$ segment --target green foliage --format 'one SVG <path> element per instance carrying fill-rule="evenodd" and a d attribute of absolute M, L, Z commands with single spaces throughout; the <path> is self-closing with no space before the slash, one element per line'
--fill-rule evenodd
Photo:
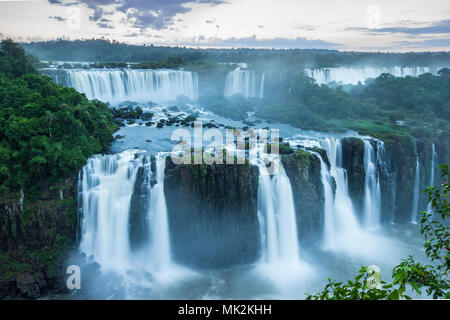
<path fill-rule="evenodd" d="M 98 61 L 107 62 L 111 61 L 122 62 L 151 62 L 166 61 L 171 57 L 175 58 L 181 55 L 184 61 L 194 61 L 205 60 L 217 62 L 247 62 L 252 69 L 264 68 L 268 65 L 273 65 L 278 70 L 291 70 L 306 66 L 313 68 L 359 65 L 384 66 L 412 65 L 427 66 L 433 63 L 437 65 L 449 65 L 450 56 L 448 52 L 393 53 L 371 52 L 341 52 L 334 50 L 312 49 L 251 49 L 247 48 L 227 49 L 208 49 L 146 45 L 132 45 L 111 40 L 99 39 L 91 39 L 70 41 L 60 39 L 55 41 L 24 43 L 23 47 L 29 52 L 38 56 L 41 60 L 54 61 Z"/>
<path fill-rule="evenodd" d="M 378 300 L 382 299 L 395 300 L 402 298 L 411 299 L 409 296 L 404 294 L 405 290 L 405 287 L 394 288 L 392 284 L 388 284 L 382 281 L 380 283 L 380 287 L 370 285 L 369 278 L 374 276 L 375 272 L 370 273 L 366 267 L 361 267 L 360 271 L 353 281 L 349 280 L 346 283 L 333 281 L 329 278 L 324 290 L 316 294 L 307 296 L 305 300 Z"/>
<path fill-rule="evenodd" d="M 6 78 L 11 79 L 21 76 L 28 73 L 37 73 L 30 59 L 33 59 L 26 55 L 24 49 L 10 39 L 6 39 L 1 41 L 0 52 L 0 74 L 3 74 Z"/>
<path fill-rule="evenodd" d="M 72 175 L 82 167 L 88 157 L 106 148 L 112 140 L 112 134 L 116 128 L 109 110 L 105 104 L 98 101 L 89 102 L 85 96 L 70 88 L 66 88 L 55 84 L 49 77 L 42 77 L 35 74 L 21 74 L 30 70 L 29 64 L 24 60 L 23 49 L 7 40 L 2 42 L 2 52 L 7 52 L 7 56 L 0 56 L 1 70 L 6 76 L 0 78 L 0 151 L 0 193 L 7 197 L 21 189 L 27 189 L 32 192 L 37 190 L 39 182 L 46 179 L 58 180 Z M 10 73 L 5 61 L 15 68 L 19 65 L 18 73 Z"/>
<path fill-rule="evenodd" d="M 450 186 L 448 182 L 450 177 L 449 171 L 450 165 L 446 164 L 439 167 L 441 169 L 442 187 L 440 188 L 429 186 L 426 190 L 434 212 L 422 212 L 420 232 L 425 236 L 425 251 L 433 265 L 423 265 L 417 262 L 410 256 L 394 267 L 392 276 L 393 280 L 390 284 L 382 281 L 380 288 L 368 286 L 367 278 L 374 275 L 368 273 L 367 268 L 362 267 L 354 280 L 346 283 L 333 281 L 328 278 L 328 283 L 322 291 L 313 295 L 308 294 L 306 300 L 363 300 L 370 299 L 374 300 L 387 299 L 391 300 L 406 299 L 412 298 L 405 294 L 408 287 L 420 295 L 425 291 L 427 295 L 437 298 L 450 299 L 450 283 L 448 274 L 450 267 L 450 254 L 449 229 L 445 224 L 445 220 L 449 217 L 450 211 L 448 200 Z M 432 220 L 437 216 L 440 221 Z"/>
<path fill-rule="evenodd" d="M 285 122 L 304 129 L 310 129 L 324 131 L 334 131 L 355 130 L 362 134 L 382 138 L 387 135 L 396 134 L 407 134 L 431 140 L 437 138 L 444 139 L 450 135 L 450 90 L 450 69 L 442 69 L 437 77 L 429 73 L 416 77 L 395 77 L 386 73 L 375 79 L 371 79 L 366 86 L 357 86 L 350 95 L 340 87 L 332 88 L 323 85 L 319 87 L 313 80 L 300 73 L 296 74 L 292 73 L 286 75 L 285 80 L 277 82 L 277 88 L 266 98 L 261 101 L 256 115 L 263 118 Z"/>

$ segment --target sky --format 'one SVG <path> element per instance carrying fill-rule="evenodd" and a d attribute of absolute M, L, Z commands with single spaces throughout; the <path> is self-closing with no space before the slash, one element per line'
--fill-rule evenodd
<path fill-rule="evenodd" d="M 79 39 L 104 38 L 134 44 L 145 44 L 199 47 L 236 48 L 240 47 L 261 48 L 311 48 L 368 51 L 450 51 L 450 0 L 444 0 L 297 0 L 46 0 L 10 1 L 0 0 L 0 38 L 10 38 L 23 42 L 59 39 Z"/>

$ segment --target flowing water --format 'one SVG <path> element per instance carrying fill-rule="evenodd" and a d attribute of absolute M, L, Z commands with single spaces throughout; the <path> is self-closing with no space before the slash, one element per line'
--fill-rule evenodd
<path fill-rule="evenodd" d="M 363 205 L 364 222 L 366 227 L 371 228 L 375 228 L 379 226 L 380 221 L 381 199 L 380 183 L 379 178 L 377 167 L 377 163 L 374 149 L 370 141 L 364 139 L 364 158 L 365 180 L 365 184 L 364 189 L 365 191 Z"/>
<path fill-rule="evenodd" d="M 383 73 L 388 73 L 398 77 L 412 76 L 416 77 L 424 73 L 431 72 L 436 75 L 440 68 L 441 67 L 404 67 L 397 66 L 393 67 L 344 67 L 332 68 L 310 69 L 305 69 L 305 74 L 310 77 L 314 78 L 317 84 L 327 84 L 331 82 L 356 85 L 360 82 L 363 83 L 369 78 L 375 78 L 379 76 Z"/>
<path fill-rule="evenodd" d="M 96 99 L 107 102 L 114 103 L 122 102 L 128 100 L 146 103 L 150 101 L 157 102 L 175 101 L 178 96 L 183 95 L 192 100 L 196 100 L 198 95 L 198 79 L 197 74 L 189 71 L 171 70 L 66 70 L 68 85 L 87 95 L 88 99 Z"/>
<path fill-rule="evenodd" d="M 254 97 L 263 97 L 264 93 L 264 82 L 265 74 L 262 75 L 259 86 L 258 87 L 257 81 L 257 77 L 255 71 L 249 70 L 239 70 L 230 71 L 227 76 L 225 82 L 225 86 L 224 95 L 228 97 L 237 94 L 242 94 L 245 98 Z"/>

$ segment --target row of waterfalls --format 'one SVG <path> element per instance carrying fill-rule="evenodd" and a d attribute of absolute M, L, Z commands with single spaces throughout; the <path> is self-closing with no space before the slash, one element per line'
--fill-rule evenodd
<path fill-rule="evenodd" d="M 104 70 L 88 69 L 84 70 L 68 69 L 63 74 L 49 70 L 43 71 L 55 79 L 59 83 L 72 87 L 85 94 L 90 99 L 97 99 L 115 104 L 125 101 L 131 101 L 146 103 L 150 101 L 159 103 L 164 102 L 175 101 L 180 96 L 184 96 L 195 102 L 199 95 L 199 80 L 196 72 L 177 70 L 134 70 L 130 69 L 118 70 Z M 428 72 L 436 74 L 440 68 L 434 67 L 391 67 L 380 68 L 366 67 L 362 68 L 350 67 L 340 67 L 338 68 L 305 69 L 305 74 L 315 79 L 316 83 L 321 84 L 335 83 L 356 85 L 360 82 L 364 83 L 366 79 L 377 77 L 383 73 L 389 73 L 397 77 L 416 76 Z M 228 73 L 225 80 L 224 95 L 230 97 L 237 94 L 241 94 L 246 98 L 263 98 L 266 84 L 266 72 L 258 73 L 252 70 L 242 70 L 238 68 Z"/>
<path fill-rule="evenodd" d="M 113 155 L 100 155 L 92 157 L 80 173 L 79 184 L 79 193 L 81 212 L 81 233 L 80 250 L 100 264 L 102 269 L 124 274 L 130 269 L 149 272 L 155 275 L 168 273 L 173 277 L 172 270 L 184 270 L 178 263 L 171 249 L 170 221 L 166 201 L 166 193 L 171 191 L 164 188 L 166 163 L 170 160 L 170 153 L 161 152 L 151 156 L 140 150 L 129 150 Z M 380 188 L 380 177 L 387 161 L 383 142 L 375 139 L 363 139 L 364 147 L 363 165 L 365 174 L 363 204 L 360 212 L 355 206 L 349 192 L 347 171 L 343 168 L 343 154 L 342 139 L 334 137 L 316 139 L 313 144 L 325 151 L 328 162 L 317 151 L 311 151 L 320 161 L 320 180 L 323 186 L 324 212 L 322 249 L 339 251 L 365 243 L 368 232 L 375 230 L 380 227 L 381 222 L 382 194 Z M 269 175 L 265 163 L 261 161 L 256 163 L 259 170 L 259 177 L 257 199 L 260 248 L 258 264 L 282 274 L 285 267 L 301 267 L 303 263 L 301 252 L 302 235 L 298 231 L 297 225 L 302 216 L 296 213 L 294 201 L 296 196 L 282 162 L 279 158 L 272 160 L 277 168 L 274 175 Z M 418 204 L 416 192 L 421 187 L 416 179 L 413 210 L 410 221 L 415 221 L 415 214 Z M 433 145 L 432 162 L 436 162 L 436 153 Z M 430 176 L 434 179 L 433 171 Z M 220 252 L 221 248 L 215 248 Z"/>

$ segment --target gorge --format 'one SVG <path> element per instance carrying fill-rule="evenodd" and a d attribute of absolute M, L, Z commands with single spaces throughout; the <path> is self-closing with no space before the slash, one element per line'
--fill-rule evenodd
<path fill-rule="evenodd" d="M 75 197 L 78 201 L 77 222 L 66 232 L 72 235 L 75 248 L 65 263 L 80 265 L 85 286 L 79 291 L 63 297 L 93 299 L 138 299 L 304 298 L 306 292 L 320 288 L 329 273 L 344 280 L 360 265 L 381 265 L 383 277 L 390 278 L 390 269 L 400 258 L 412 252 L 422 259 L 416 213 L 430 207 L 422 189 L 438 180 L 436 167 L 449 161 L 449 142 L 416 137 L 396 132 L 375 137 L 355 131 L 325 132 L 306 130 L 249 113 L 244 121 L 215 114 L 201 99 L 205 94 L 200 84 L 202 75 L 194 71 L 139 69 L 43 69 L 42 73 L 49 75 L 59 84 L 79 90 L 89 98 L 108 102 L 110 107 L 138 111 L 138 117 L 114 118 L 120 126 L 110 147 L 105 151 L 89 158 L 77 177 L 67 181 L 67 191 L 62 187 L 52 193 L 53 198 Z M 193 132 L 193 119 L 202 122 L 204 130 L 240 129 L 245 137 L 269 128 L 280 129 L 280 156 L 269 160 L 277 169 L 274 175 L 269 174 L 263 158 L 241 164 L 173 164 L 170 156 L 174 143 L 172 136 L 174 127 Z M 254 99 L 265 100 L 274 89 L 274 73 L 232 69 L 218 82 L 224 99 L 241 94 L 246 101 Z M 34 232 L 41 221 L 30 224 L 20 222 L 22 208 L 12 201 L 1 209 L 3 230 L 0 235 L 2 245 L 7 248 L 38 239 L 47 241 L 50 234 Z M 68 222 L 56 219 L 54 224 L 62 229 Z M 43 211 L 50 210 L 48 204 L 41 204 Z M 21 225 L 22 230 L 17 233 L 15 225 Z M 288 94 L 295 93 L 289 86 Z M 220 145 L 228 151 L 230 146 Z"/>

